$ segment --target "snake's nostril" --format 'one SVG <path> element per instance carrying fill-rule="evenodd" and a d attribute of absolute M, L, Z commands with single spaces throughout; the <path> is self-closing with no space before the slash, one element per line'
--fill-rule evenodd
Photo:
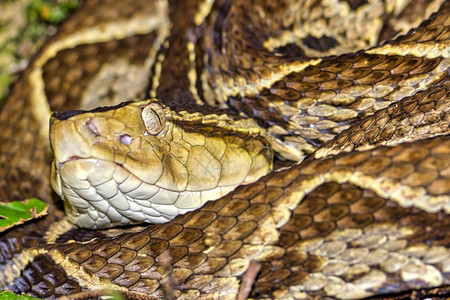
<path fill-rule="evenodd" d="M 94 123 L 92 119 L 90 119 L 90 120 L 86 122 L 86 126 L 93 135 L 98 136 L 100 135 L 98 129 Z"/>

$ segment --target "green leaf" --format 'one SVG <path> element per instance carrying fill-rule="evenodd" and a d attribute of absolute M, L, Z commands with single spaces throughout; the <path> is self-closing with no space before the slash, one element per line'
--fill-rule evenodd
<path fill-rule="evenodd" d="M 24 201 L 16 201 L 8 203 L 0 203 L 0 232 L 5 230 L 15 225 L 24 223 L 25 221 L 39 217 L 47 214 L 47 205 L 40 200 L 35 198 L 31 198 Z"/>
<path fill-rule="evenodd" d="M 66 18 L 68 14 L 80 5 L 79 0 L 68 0 L 62 3 L 52 0 L 34 0 L 30 2 L 29 9 L 29 13 L 31 17 L 40 19 L 40 20 L 54 24 L 58 24 L 59 23 Z"/>
<path fill-rule="evenodd" d="M 108 292 L 110 293 L 106 293 L 112 298 L 108 298 L 111 300 L 124 300 L 124 299 L 119 292 L 112 290 L 110 291 Z"/>
<path fill-rule="evenodd" d="M 12 292 L 6 291 L 0 291 L 0 300 L 29 300 L 38 299 L 31 296 L 25 295 L 18 295 Z"/>

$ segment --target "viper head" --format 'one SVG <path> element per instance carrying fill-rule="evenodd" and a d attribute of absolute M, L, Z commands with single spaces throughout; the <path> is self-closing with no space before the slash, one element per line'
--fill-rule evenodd
<path fill-rule="evenodd" d="M 199 207 L 209 200 L 217 199 L 241 184 L 254 181 L 271 170 L 273 153 L 257 124 L 240 121 L 238 126 L 232 125 L 237 122 L 223 115 L 175 112 L 153 99 L 136 102 L 127 102 L 114 107 L 99 108 L 92 111 L 74 111 L 53 114 L 50 123 L 50 139 L 54 157 L 52 168 L 52 187 L 65 202 L 66 211 L 70 219 L 79 226 L 89 228 L 100 228 L 145 222 L 159 223 L 167 221 L 178 215 Z"/>

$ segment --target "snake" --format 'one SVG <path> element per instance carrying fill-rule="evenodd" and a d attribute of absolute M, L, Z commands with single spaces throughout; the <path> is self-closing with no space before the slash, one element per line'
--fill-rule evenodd
<path fill-rule="evenodd" d="M 0 235 L 0 287 L 19 293 L 25 293 L 41 298 L 91 299 L 103 297 L 113 290 L 130 299 L 178 298 L 183 299 L 356 299 L 387 295 L 428 297 L 449 295 L 450 275 L 450 159 L 449 118 L 450 104 L 449 55 L 450 1 L 285 0 L 276 2 L 227 0 L 179 1 L 153 0 L 88 0 L 60 26 L 57 34 L 49 39 L 14 83 L 0 111 L 0 195 L 3 202 L 37 197 L 47 202 L 49 215 L 7 230 Z"/>

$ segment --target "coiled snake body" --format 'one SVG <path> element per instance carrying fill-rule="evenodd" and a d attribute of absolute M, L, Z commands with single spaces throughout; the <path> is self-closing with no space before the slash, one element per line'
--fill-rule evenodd
<path fill-rule="evenodd" d="M 3 233 L 0 242 L 0 286 L 44 298 L 71 294 L 87 298 L 97 296 L 109 289 L 121 291 L 128 297 L 233 298 L 360 298 L 381 294 L 439 287 L 444 293 L 450 282 L 450 226 L 447 215 L 450 210 L 449 69 L 450 1 L 290 1 L 267 3 L 255 1 L 107 1 L 86 1 L 81 9 L 62 25 L 58 34 L 45 45 L 16 83 L 1 110 L 0 191 L 2 199 L 13 200 L 38 197 L 50 203 L 49 216 Z M 51 111 L 95 108 L 150 97 L 159 99 L 125 103 L 88 112 L 78 111 L 53 114 L 50 138 L 55 157 L 53 164 L 53 188 L 63 197 L 70 220 L 86 228 L 132 224 L 144 221 L 164 221 L 214 198 L 221 198 L 163 224 L 96 231 L 77 228 L 66 220 L 58 202 L 52 202 L 48 132 Z M 272 169 L 272 148 L 281 158 L 305 161 L 257 179 Z M 93 202 L 79 200 L 91 195 Z M 167 197 L 172 203 L 160 203 Z"/>

